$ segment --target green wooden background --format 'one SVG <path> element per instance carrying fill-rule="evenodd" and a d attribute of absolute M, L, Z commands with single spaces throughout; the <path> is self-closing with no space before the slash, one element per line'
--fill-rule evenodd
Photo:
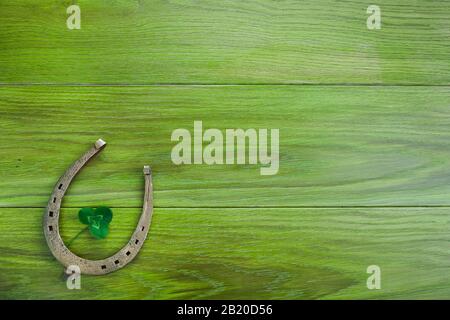
<path fill-rule="evenodd" d="M 278 1 L 98 0 L 64 1 L 0 0 L 0 299 L 213 299 L 217 298 L 332 299 L 450 299 L 450 1 L 326 1 Z M 67 290 L 61 265 L 50 255 L 41 229 L 42 215 L 55 181 L 98 137 L 108 141 L 108 148 L 78 175 L 64 200 L 61 219 L 63 240 L 68 241 L 84 227 L 76 220 L 79 207 L 105 205 L 113 207 L 114 215 L 109 238 L 97 241 L 84 234 L 70 246 L 77 254 L 94 259 L 110 256 L 127 241 L 141 212 L 143 184 L 142 165 L 149 163 L 154 170 L 154 219 L 147 242 L 136 259 L 124 269 L 104 277 L 82 276 L 82 290 Z M 202 120 L 205 128 L 280 128 L 280 170 L 276 176 L 260 176 L 258 165 L 207 165 L 175 166 L 170 160 L 172 130 L 179 128 L 193 129 L 193 120 Z M 368 291 L 366 267 L 375 264 L 382 268 L 382 289 Z M 381 6 L 382 30 L 368 30 L 366 8 L 373 3 Z M 81 7 L 81 30 L 66 29 L 66 8 L 75 3 Z"/>

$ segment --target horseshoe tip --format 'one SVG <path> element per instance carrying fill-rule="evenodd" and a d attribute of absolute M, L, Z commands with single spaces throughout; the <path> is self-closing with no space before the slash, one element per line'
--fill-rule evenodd
<path fill-rule="evenodd" d="M 149 175 L 151 174 L 151 170 L 150 166 L 144 166 L 143 170 L 144 174 L 145 175 Z"/>
<path fill-rule="evenodd" d="M 95 142 L 95 146 L 98 150 L 99 149 L 105 146 L 106 144 L 106 142 L 104 140 L 100 139 L 99 139 Z"/>

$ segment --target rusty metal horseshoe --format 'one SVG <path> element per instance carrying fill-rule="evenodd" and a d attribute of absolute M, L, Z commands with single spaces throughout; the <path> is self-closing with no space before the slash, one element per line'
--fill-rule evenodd
<path fill-rule="evenodd" d="M 152 174 L 149 166 L 144 166 L 143 173 L 144 171 L 145 185 L 143 211 L 141 215 L 137 226 L 129 242 L 113 256 L 100 260 L 88 260 L 80 257 L 71 252 L 65 245 L 59 233 L 59 218 L 62 199 L 72 180 L 87 162 L 107 145 L 103 140 L 100 139 L 70 167 L 58 181 L 49 200 L 44 216 L 43 223 L 44 234 L 48 245 L 54 257 L 67 268 L 71 265 L 78 266 L 82 274 L 101 275 L 115 271 L 127 265 L 137 254 L 141 248 L 147 236 L 151 221 L 153 209 L 152 190 Z"/>

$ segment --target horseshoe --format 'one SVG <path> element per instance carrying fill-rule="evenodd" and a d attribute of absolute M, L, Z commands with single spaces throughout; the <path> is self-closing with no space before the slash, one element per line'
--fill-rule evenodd
<path fill-rule="evenodd" d="M 107 143 L 100 139 L 70 167 L 58 181 L 54 188 L 45 211 L 43 222 L 44 234 L 49 248 L 55 258 L 67 268 L 71 265 L 78 266 L 82 274 L 99 275 L 107 274 L 122 268 L 130 262 L 137 255 L 143 244 L 147 236 L 151 221 L 153 209 L 152 198 L 152 176 L 150 166 L 144 166 L 143 173 L 144 171 L 145 185 L 143 211 L 141 215 L 137 226 L 129 242 L 113 256 L 100 260 L 88 260 L 80 257 L 71 252 L 65 245 L 59 233 L 59 222 L 60 208 L 63 197 L 71 182 L 76 175 L 91 158 L 104 149 Z"/>

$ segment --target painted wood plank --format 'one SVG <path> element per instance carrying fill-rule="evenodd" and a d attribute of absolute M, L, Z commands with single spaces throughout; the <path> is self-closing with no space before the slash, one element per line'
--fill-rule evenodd
<path fill-rule="evenodd" d="M 2 251 L 0 258 L 0 298 L 7 299 L 180 299 L 244 299 L 342 299 L 347 298 L 370 299 L 374 298 L 385 299 L 450 299 L 448 244 L 450 237 L 448 208 L 418 209 L 393 208 L 381 209 L 156 209 L 149 237 L 138 257 L 125 268 L 105 276 L 81 276 L 81 290 L 67 290 L 62 267 L 49 253 L 41 228 L 43 209 L 4 209 L 0 210 L 0 240 Z M 109 237 L 103 240 L 93 240 L 87 233 L 72 242 L 71 250 L 91 259 L 106 257 L 127 242 L 140 213 L 138 209 L 116 209 Z M 84 227 L 77 219 L 77 209 L 62 209 L 62 233 L 66 242 Z M 366 284 L 369 275 L 366 271 L 369 265 L 378 265 L 381 269 L 381 290 L 368 290 Z"/>
<path fill-rule="evenodd" d="M 381 30 L 367 30 L 366 21 L 369 16 L 366 11 L 371 2 L 363 0 L 339 1 L 327 0 L 299 1 L 295 0 L 279 1 L 262 0 L 240 1 L 183 0 L 163 1 L 142 0 L 138 1 L 122 0 L 112 2 L 100 0 L 76 0 L 81 10 L 81 30 L 68 30 L 66 8 L 74 2 L 54 0 L 41 0 L 38 6 L 34 0 L 13 0 L 0 2 L 0 83 L 264 83 L 307 83 L 450 84 L 450 18 L 450 2 L 445 0 L 428 1 L 414 0 L 379 0 L 375 2 L 381 8 Z"/>
<path fill-rule="evenodd" d="M 314 206 L 402 206 L 449 205 L 450 191 L 450 130 L 450 89 L 434 87 L 333 87 L 261 86 L 185 87 L 169 86 L 151 87 L 45 87 L 0 87 L 0 207 L 44 207 L 55 183 L 68 167 L 100 137 L 109 143 L 108 147 L 79 174 L 62 204 L 67 207 L 88 205 L 95 201 L 103 201 L 105 205 L 121 207 L 141 207 L 143 186 L 142 165 L 149 164 L 154 169 L 155 205 L 159 207 Z M 193 120 L 203 120 L 203 128 L 219 128 L 223 133 L 226 128 L 280 128 L 280 167 L 277 175 L 261 176 L 260 165 L 174 165 L 171 159 L 171 150 L 178 142 L 171 142 L 171 133 L 178 128 L 187 128 L 193 133 Z"/>

